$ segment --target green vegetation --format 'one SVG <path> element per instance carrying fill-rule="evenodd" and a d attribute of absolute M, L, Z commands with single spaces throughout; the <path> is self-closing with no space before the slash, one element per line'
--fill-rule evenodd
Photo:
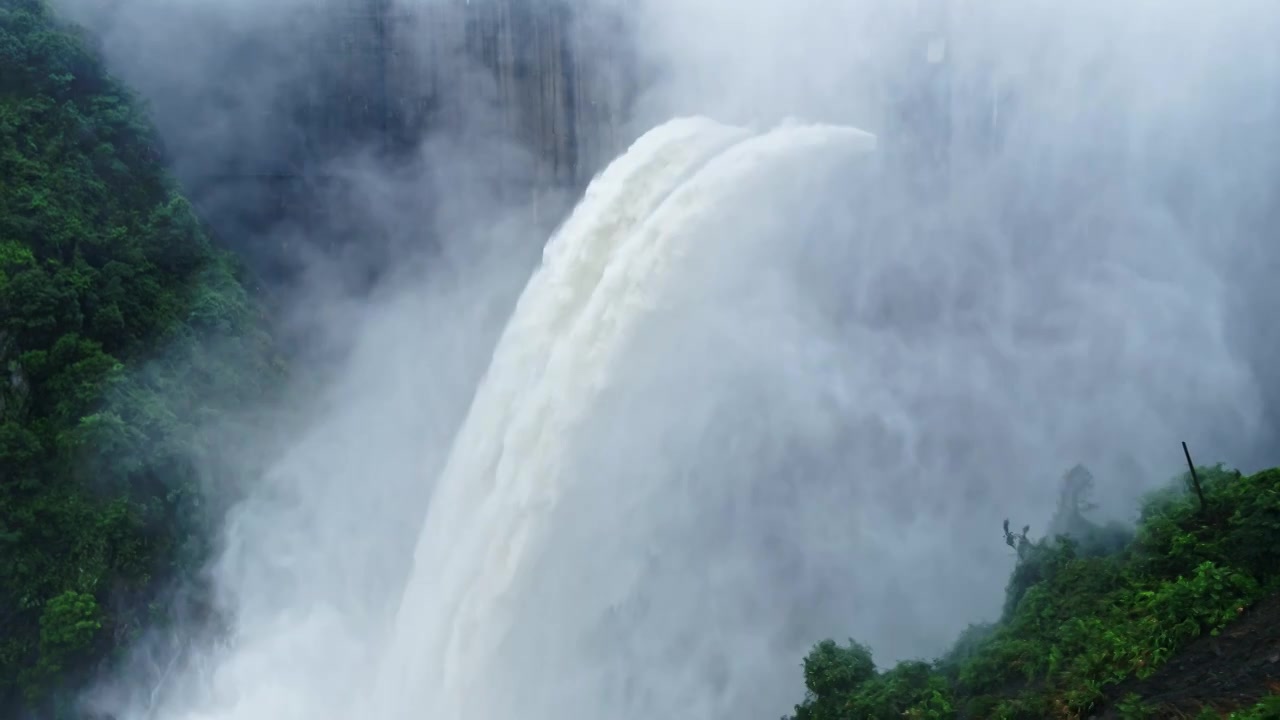
<path fill-rule="evenodd" d="M 22 707 L 53 715 L 59 690 L 72 689 L 117 653 L 158 613 L 158 597 L 166 584 L 200 567 L 210 536 L 198 486 L 226 471 L 213 455 L 214 429 L 227 427 L 232 413 L 263 393 L 278 370 L 253 300 L 242 285 L 236 265 L 212 247 L 205 229 L 163 171 L 158 143 L 137 103 L 107 74 L 78 32 L 59 23 L 40 0 L 7 0 L 0 8 L 0 716 L 15 717 Z"/>
<path fill-rule="evenodd" d="M 1001 619 L 993 625 L 970 627 L 947 656 L 933 663 L 905 662 L 885 672 L 876 672 L 868 649 L 852 641 L 844 648 L 829 640 L 818 645 L 803 662 L 808 696 L 796 709 L 795 720 L 922 718 L 1081 718 L 1099 709 L 1117 683 L 1149 678 L 1198 636 L 1215 635 L 1253 604 L 1280 591 L 1280 468 L 1248 477 L 1216 467 L 1197 470 L 1206 500 L 1203 507 L 1185 478 L 1146 499 L 1135 535 L 1092 524 L 1084 516 L 1087 490 L 1093 479 L 1080 467 L 1069 473 L 1055 525 L 1063 534 L 1036 541 L 1004 530 L 1019 559 L 1006 590 L 1008 600 Z M 1113 704 L 1120 717 L 1172 717 L 1146 705 L 1137 697 L 1125 696 Z M 1245 719 L 1280 717 L 1280 698 L 1271 697 L 1230 717 Z M 1203 717 L 1221 717 L 1210 709 Z"/>
<path fill-rule="evenodd" d="M 1266 698 L 1251 708 L 1241 711 L 1231 713 L 1228 720 L 1273 720 L 1280 717 L 1280 693 Z"/>

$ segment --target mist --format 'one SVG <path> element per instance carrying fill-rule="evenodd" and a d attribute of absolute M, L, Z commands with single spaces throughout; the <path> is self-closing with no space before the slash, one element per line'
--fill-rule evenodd
<path fill-rule="evenodd" d="M 577 0 L 577 22 L 617 15 L 616 33 L 592 44 L 633 48 L 626 70 L 639 79 L 615 150 L 673 118 L 700 114 L 756 134 L 789 123 L 857 126 L 878 136 L 874 153 L 794 151 L 702 188 L 709 199 L 679 225 L 657 225 L 673 252 L 638 270 L 635 326 L 604 350 L 612 360 L 547 406 L 576 418 L 547 431 L 557 460 L 513 518 L 538 528 L 495 594 L 465 662 L 418 657 L 467 691 L 467 718 L 778 716 L 803 697 L 799 659 L 819 639 L 852 637 L 871 645 L 880 664 L 941 654 L 964 626 L 996 616 L 1013 559 L 998 531 L 1004 517 L 1045 530 L 1064 470 L 1081 461 L 1094 471 L 1103 513 L 1128 521 L 1140 496 L 1180 471 L 1182 440 L 1200 461 L 1253 469 L 1277 463 L 1280 335 L 1271 326 L 1280 221 L 1280 9 L 1267 2 L 954 2 L 949 4 L 840 0 Z M 548 162 L 502 119 L 504 91 L 489 71 L 464 53 L 445 0 L 399 0 L 397 45 L 432 87 L 414 87 L 412 71 L 388 92 L 448 106 L 391 144 L 375 128 L 308 150 L 315 123 L 278 109 L 318 77 L 333 80 L 345 57 L 303 47 L 356 22 L 318 1 L 57 2 L 99 38 L 110 67 L 150 102 L 177 176 L 186 184 L 267 158 L 333 181 L 309 221 L 221 228 L 228 244 L 267 243 L 298 272 L 282 296 L 281 331 L 296 346 L 297 387 L 285 391 L 270 464 L 239 487 L 208 576 L 230 628 L 214 642 L 149 638 L 123 674 L 105 679 L 85 703 L 117 718 L 413 718 L 438 708 L 436 676 L 386 681 L 391 659 L 431 655 L 435 646 L 410 633 L 442 599 L 405 593 L 432 566 L 463 574 L 497 560 L 463 554 L 509 528 L 478 515 L 431 515 L 440 480 L 500 338 L 552 232 L 582 191 L 555 185 L 536 198 L 510 188 L 538 185 Z M 207 216 L 253 215 L 261 198 L 241 186 L 202 192 Z M 472 433 L 498 444 L 511 428 Z"/>

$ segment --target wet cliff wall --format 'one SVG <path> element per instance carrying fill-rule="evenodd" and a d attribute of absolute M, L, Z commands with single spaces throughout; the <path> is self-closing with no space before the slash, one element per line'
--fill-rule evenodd
<path fill-rule="evenodd" d="M 465 39 L 465 57 L 476 59 L 493 73 L 496 83 L 496 111 L 501 114 L 504 129 L 533 152 L 539 162 L 535 180 L 538 185 L 580 188 L 622 147 L 621 127 L 634 86 L 627 76 L 628 59 L 618 52 L 622 31 L 618 19 L 580 4 L 576 15 L 566 4 L 547 0 L 497 0 L 462 4 L 462 32 Z M 446 21 L 437 26 L 456 34 L 457 28 Z M 434 67 L 447 69 L 448 63 L 435 63 Z M 443 11 L 456 12 L 456 5 Z"/>
<path fill-rule="evenodd" d="M 386 0 L 331 0 L 310 9 L 314 16 L 303 25 L 318 28 L 302 51 L 313 73 L 295 90 L 303 101 L 293 110 L 298 129 L 286 180 L 279 184 L 280 223 L 305 225 L 309 239 L 336 232 L 338 245 L 354 234 L 352 223 L 368 229 L 373 219 L 347 209 L 336 219 L 331 209 L 349 204 L 334 199 L 348 193 L 341 173 L 334 173 L 334 161 L 359 154 L 384 166 L 415 162 L 424 140 L 449 149 L 449 158 L 432 160 L 485 185 L 484 197 L 506 207 L 527 208 L 531 222 L 550 227 L 566 209 L 565 204 L 628 142 L 624 122 L 636 91 L 632 59 L 626 52 L 620 18 L 585 4 L 554 0 L 435 0 L 429 3 Z"/>
<path fill-rule="evenodd" d="M 390 0 L 330 0 L 309 10 L 316 17 L 305 24 L 323 29 L 311 36 L 312 66 L 320 71 L 308 93 L 311 156 L 326 156 L 344 143 L 375 141 L 384 152 L 408 152 L 427 132 L 466 133 L 479 127 L 516 141 L 537 160 L 533 181 L 539 186 L 581 187 L 620 147 L 622 122 L 634 90 L 619 17 L 585 4 L 554 0 L 435 0 L 431 2 L 394 2 Z"/>
<path fill-rule="evenodd" d="M 412 210 L 387 211 L 384 186 L 393 177 L 397 192 L 412 192 L 412 175 L 432 172 L 437 185 L 448 186 L 465 175 L 475 196 L 512 208 L 527 208 L 536 223 L 553 225 L 567 200 L 626 144 L 624 122 L 636 91 L 632 62 L 619 18 L 588 3 L 556 0 L 286 0 L 268 4 L 225 0 L 173 3 L 162 0 L 54 0 L 100 41 L 109 66 L 148 101 L 163 138 L 171 167 L 225 244 L 243 254 L 268 280 L 292 276 L 304 258 L 320 254 L 357 258 L 373 274 L 396 257 L 405 242 L 431 242 L 422 232 L 437 200 L 424 182 L 420 196 L 396 201 Z"/>

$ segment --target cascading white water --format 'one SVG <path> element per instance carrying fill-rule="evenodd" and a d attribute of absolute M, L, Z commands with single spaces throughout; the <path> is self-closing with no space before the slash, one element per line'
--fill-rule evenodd
<path fill-rule="evenodd" d="M 646 134 L 592 183 L 580 205 L 546 247 L 543 264 L 530 281 L 497 348 L 437 486 L 417 548 L 415 564 L 395 626 L 391 651 L 385 654 L 373 716 L 388 720 L 473 718 L 468 699 L 484 692 L 487 673 L 503 660 L 496 649 L 513 619 L 509 603 L 513 576 L 538 550 L 540 537 L 564 492 L 566 451 L 596 394 L 609 383 L 611 366 L 638 321 L 660 300 L 664 276 L 681 255 L 686 226 L 747 177 L 776 172 L 778 163 L 808 153 L 860 153 L 874 149 L 875 136 L 847 127 L 787 125 L 759 135 L 694 117 L 674 120 Z"/>
<path fill-rule="evenodd" d="M 542 698 L 537 711 L 523 707 L 524 680 L 493 686 L 491 677 L 522 678 L 549 671 L 568 680 L 554 691 L 601 711 L 614 679 L 594 677 L 591 658 L 572 646 L 598 632 L 620 599 L 632 600 L 656 530 L 649 517 L 584 532 L 579 518 L 618 511 L 598 495 L 624 495 L 606 474 L 595 472 L 599 482 L 584 483 L 582 448 L 592 443 L 598 398 L 628 384 L 610 387 L 644 320 L 673 303 L 673 275 L 692 272 L 690 251 L 703 244 L 702 261 L 724 252 L 707 242 L 736 239 L 719 224 L 750 200 L 771 198 L 779 181 L 798 187 L 824 161 L 851 159 L 875 149 L 875 136 L 846 126 L 787 124 L 769 131 L 753 131 L 698 117 L 673 120 L 645 134 L 593 181 L 579 205 L 545 247 L 542 265 L 529 280 L 501 336 L 437 479 L 433 477 L 431 498 L 396 617 L 387 619 L 375 606 L 388 599 L 353 596 L 347 585 L 361 580 L 354 567 L 370 550 L 356 547 L 352 562 L 334 562 L 347 543 L 311 544 L 332 521 L 375 523 L 383 521 L 330 493 L 343 488 L 368 493 L 347 466 L 332 471 L 334 485 L 327 488 L 305 480 L 326 469 L 303 463 L 299 491 L 310 494 L 295 516 L 279 507 L 264 479 L 265 495 L 233 516 L 228 535 L 237 536 L 237 522 L 266 522 L 268 544 L 230 546 L 215 571 L 235 613 L 236 630 L 226 642 L 133 699 L 103 698 L 103 706 L 127 706 L 120 716 L 138 720 L 447 720 L 541 720 L 560 716 L 563 700 Z M 550 577 L 565 579 L 564 565 L 578 563 L 618 570 L 623 579 L 596 572 L 591 595 L 555 602 L 551 611 L 562 623 L 553 647 L 524 637 L 520 658 L 503 654 L 512 629 L 538 623 L 548 603 L 544 587 L 528 581 L 554 564 Z M 340 422 L 298 445 L 297 455 L 325 455 L 336 438 L 369 431 Z M 700 680 L 689 676 L 686 683 L 661 690 L 664 705 L 695 710 Z M 672 419 L 689 410 L 669 401 L 653 400 L 652 417 Z M 691 618 L 683 618 L 646 638 L 677 642 Z M 788 697 L 792 681 L 775 670 L 778 654 L 764 671 Z M 547 533 L 568 528 L 579 535 L 570 554 L 562 537 L 548 541 Z M 668 488 L 657 476 L 640 491 L 660 494 Z M 528 658 L 530 648 L 556 650 L 555 658 Z M 622 664 L 622 673 L 652 671 L 652 658 L 633 668 Z M 609 713 L 612 720 L 636 717 L 634 709 Z M 782 219 L 791 212 L 770 203 L 770 213 Z M 297 472 L 292 455 L 281 469 Z M 247 595 L 242 584 L 267 591 Z M 662 457 L 650 462 L 659 476 Z"/>

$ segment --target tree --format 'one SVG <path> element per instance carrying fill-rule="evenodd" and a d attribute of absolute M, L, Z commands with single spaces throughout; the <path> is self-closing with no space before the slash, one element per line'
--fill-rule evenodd
<path fill-rule="evenodd" d="M 196 474 L 230 472 L 221 457 L 209 451 L 196 428 L 215 427 L 241 407 L 267 394 L 279 369 L 263 320 L 232 259 L 215 249 L 202 223 L 160 166 L 154 132 L 131 95 L 108 76 L 78 30 L 58 21 L 39 0 L 11 0 L 0 6 L 0 328 L 0 639 L 0 717 L 21 716 L 23 710 L 49 712 L 59 689 L 69 690 L 137 633 L 166 583 L 196 572 L 208 552 L 208 536 Z"/>

